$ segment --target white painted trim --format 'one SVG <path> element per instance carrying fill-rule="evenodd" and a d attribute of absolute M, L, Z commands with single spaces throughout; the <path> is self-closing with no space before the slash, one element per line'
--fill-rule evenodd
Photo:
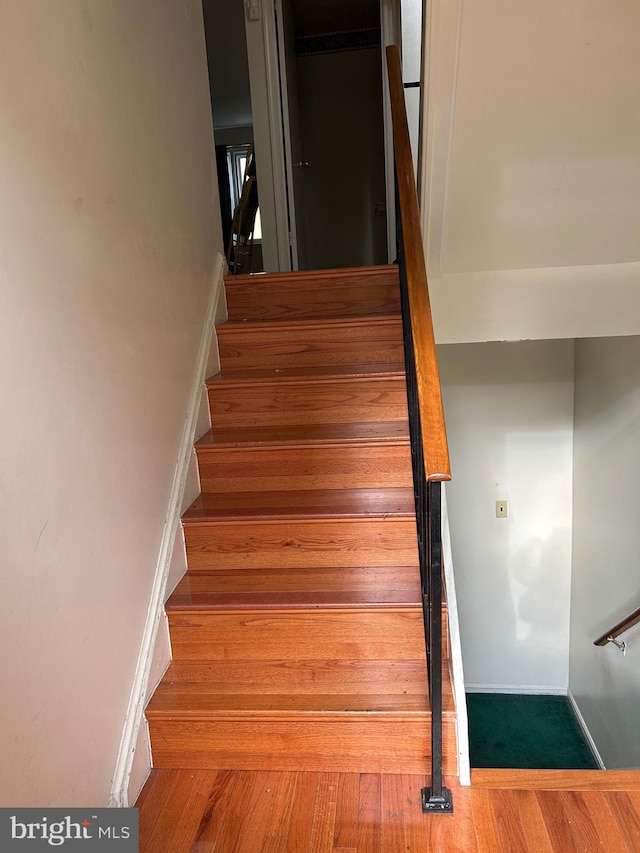
<path fill-rule="evenodd" d="M 245 27 L 252 109 L 253 135 L 256 153 L 256 164 L 262 222 L 262 246 L 264 267 L 266 272 L 285 271 L 291 268 L 288 225 L 283 138 L 274 6 L 272 0 L 258 0 L 260 12 L 258 19 L 248 21 L 245 15 Z"/>
<path fill-rule="evenodd" d="M 422 201 L 424 194 L 424 187 L 423 183 L 424 173 L 423 163 L 425 154 L 425 148 L 424 141 L 426 136 L 428 119 L 426 107 L 427 103 L 426 90 L 426 65 L 425 58 L 430 38 L 431 18 L 431 2 L 422 1 L 419 73 L 419 80 L 420 86 L 418 90 L 418 126 L 416 144 L 417 149 L 414 168 L 420 220 L 422 225 L 423 219 L 423 208 Z M 426 259 L 424 232 L 423 228 L 423 251 Z"/>
<path fill-rule="evenodd" d="M 439 276 L 442 269 L 445 233 L 446 199 L 454 137 L 454 121 L 463 14 L 463 0 L 445 3 L 441 0 L 433 0 L 428 4 L 424 24 L 422 110 L 424 128 L 421 133 L 418 181 L 420 192 L 420 210 L 428 272 L 430 276 Z"/>
<path fill-rule="evenodd" d="M 467 693 L 486 693 L 509 694 L 534 695 L 567 695 L 567 690 L 556 686 L 534 685 L 503 685 L 481 684 L 467 684 L 466 689 Z"/>
<path fill-rule="evenodd" d="M 128 787 L 138 734 L 142 720 L 159 622 L 162 615 L 174 541 L 179 524 L 183 497 L 192 451 L 201 397 L 214 327 L 214 318 L 225 271 L 225 258 L 219 253 L 215 262 L 211 291 L 197 359 L 178 459 L 174 475 L 145 626 L 112 784 L 109 807 L 128 807 Z"/>
<path fill-rule="evenodd" d="M 289 5 L 286 11 L 282 0 L 274 0 L 275 16 L 275 34 L 277 46 L 277 52 L 280 59 L 278 63 L 279 104 L 282 133 L 283 159 L 285 174 L 288 245 L 290 256 L 290 269 L 296 272 L 299 268 L 298 243 L 294 184 L 295 178 L 293 156 L 292 151 L 290 81 L 288 77 L 286 27 L 285 15 L 287 11 L 292 15 Z M 290 18 L 290 27 L 294 23 Z"/>
<path fill-rule="evenodd" d="M 443 555 L 443 576 L 446 593 L 448 626 L 450 643 L 450 668 L 453 692 L 456 709 L 456 718 L 459 783 L 468 787 L 471 783 L 471 776 L 467 710 L 461 644 L 456 593 L 446 495 L 446 488 L 443 483 L 442 492 L 442 518 L 441 523 Z"/>
<path fill-rule="evenodd" d="M 575 698 L 570 690 L 567 691 L 567 697 L 578 722 L 582 731 L 583 735 L 589 746 L 593 756 L 599 766 L 600 769 L 605 770 L 607 769 L 581 712 Z"/>
<path fill-rule="evenodd" d="M 289 231 L 289 210 L 288 205 L 283 117 L 284 109 L 280 86 L 280 65 L 278 51 L 278 36 L 276 24 L 276 12 L 272 0 L 264 0 L 262 13 L 265 62 L 265 79 L 267 87 L 267 106 L 269 122 L 269 131 L 271 142 L 271 163 L 275 204 L 277 247 L 280 271 L 291 270 L 291 261 Z"/>
<path fill-rule="evenodd" d="M 393 136 L 390 99 L 385 48 L 389 45 L 396 44 L 400 41 L 399 8 L 399 0 L 380 0 L 381 45 L 382 53 L 382 73 L 383 115 L 385 171 L 386 204 L 387 250 L 388 263 L 393 263 L 397 255 L 396 240 L 395 175 Z"/>

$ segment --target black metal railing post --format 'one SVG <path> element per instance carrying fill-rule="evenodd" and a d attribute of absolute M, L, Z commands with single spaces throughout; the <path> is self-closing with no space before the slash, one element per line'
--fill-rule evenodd
<path fill-rule="evenodd" d="M 429 482 L 428 487 L 428 496 L 429 561 L 428 572 L 429 594 L 428 604 L 429 620 L 429 634 L 432 639 L 430 653 L 429 682 L 432 719 L 432 770 L 431 787 L 425 787 L 422 791 L 422 803 L 423 811 L 452 812 L 453 808 L 451 791 L 443 786 L 443 720 L 442 675 L 443 658 L 442 639 L 443 628 L 442 619 L 442 482 Z"/>
<path fill-rule="evenodd" d="M 443 786 L 442 655 L 442 589 L 441 482 L 427 482 L 424 461 L 424 454 L 411 316 L 408 292 L 402 224 L 396 181 L 396 210 L 397 256 L 399 270 L 409 423 L 416 517 L 427 672 L 431 707 L 431 786 L 423 788 L 421 794 L 423 812 L 449 813 L 454 810 L 451 791 Z"/>

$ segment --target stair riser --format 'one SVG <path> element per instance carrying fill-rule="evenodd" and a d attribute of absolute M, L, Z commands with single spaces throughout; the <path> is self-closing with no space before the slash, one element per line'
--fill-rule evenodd
<path fill-rule="evenodd" d="M 229 569 L 225 566 L 209 571 L 189 572 L 174 590 L 169 604 L 182 594 L 185 607 L 194 600 L 192 596 L 202 595 L 214 590 L 220 593 L 251 592 L 257 594 L 284 591 L 311 595 L 335 591 L 347 593 L 375 589 L 384 593 L 391 588 L 405 591 L 408 597 L 405 603 L 420 603 L 420 588 L 419 569 L 415 567 L 381 567 L 369 565 L 350 568 L 322 567 L 312 568 L 307 564 L 285 569 L 269 569 L 263 566 L 255 570 L 245 568 Z"/>
<path fill-rule="evenodd" d="M 418 566 L 418 556 L 415 520 L 374 519 L 349 521 L 341 520 L 206 523 L 185 525 L 184 531 L 190 571 L 224 568 L 232 569 L 241 568 L 317 567 Z"/>
<path fill-rule="evenodd" d="M 424 625 L 421 609 L 400 611 L 378 610 L 333 610 L 319 609 L 309 612 L 258 612 L 244 611 L 240 613 L 169 613 L 173 660 L 178 661 L 227 661 L 231 660 L 258 661 L 288 660 L 293 661 L 324 659 L 335 661 L 364 660 L 374 661 L 381 660 L 425 661 Z M 448 656 L 448 635 L 445 610 L 442 623 L 443 658 Z"/>
<path fill-rule="evenodd" d="M 183 688 L 191 688 L 199 694 L 210 690 L 216 694 L 245 695 L 255 694 L 280 696 L 284 693 L 297 696 L 337 694 L 341 696 L 364 695 L 374 689 L 382 696 L 414 695 L 427 707 L 426 661 L 390 661 L 331 660 L 322 658 L 303 661 L 262 660 L 254 661 L 218 661 L 196 662 L 173 660 L 166 677 L 172 686 L 160 685 L 159 694 L 166 694 L 178 684 Z M 170 705 L 168 700 L 163 706 L 179 711 L 177 703 Z M 450 684 L 445 680 L 445 692 L 451 693 Z M 159 705 L 157 696 L 154 705 L 156 711 Z"/>
<path fill-rule="evenodd" d="M 420 774 L 427 776 L 430 772 L 430 720 L 426 713 L 393 720 L 373 713 L 370 719 L 345 720 L 339 715 L 332 715 L 330 719 L 302 721 L 286 718 L 282 720 L 202 720 L 150 721 L 153 764 L 155 768 L 278 770 Z M 455 747 L 455 723 L 447 717 L 444 721 L 444 773 L 450 775 L 458 773 Z"/>
<path fill-rule="evenodd" d="M 393 487 L 412 487 L 411 456 L 408 444 L 368 446 L 352 445 L 267 449 L 236 448 L 220 450 L 198 449 L 198 459 L 201 487 L 204 492 L 239 492 L 302 489 L 335 489 Z"/>
<path fill-rule="evenodd" d="M 401 421 L 408 418 L 405 380 L 403 376 L 388 378 L 371 378 L 342 381 L 311 381 L 294 383 L 272 382 L 233 384 L 222 383 L 209 389 L 209 401 L 213 426 L 222 428 L 311 424 L 322 424 Z"/>
<path fill-rule="evenodd" d="M 173 659 L 182 661 L 225 660 L 314 660 L 320 657 L 332 660 L 424 660 L 425 654 L 422 613 L 418 607 L 399 611 L 369 610 L 286 612 L 169 614 Z"/>
<path fill-rule="evenodd" d="M 247 319 L 306 319 L 392 313 L 400 310 L 397 270 L 379 269 L 372 276 L 371 271 L 343 273 L 328 271 L 324 275 L 300 279 L 295 276 L 265 276 L 258 279 L 239 281 L 227 280 L 226 295 L 229 321 L 241 321 Z"/>
<path fill-rule="evenodd" d="M 223 326 L 217 328 L 219 350 L 222 370 L 245 369 L 259 365 L 263 368 L 281 368 L 365 364 L 402 363 L 404 358 L 401 324 L 399 320 L 369 327 L 364 325 L 351 328 L 330 325 L 299 330 L 284 328 L 249 329 Z"/>

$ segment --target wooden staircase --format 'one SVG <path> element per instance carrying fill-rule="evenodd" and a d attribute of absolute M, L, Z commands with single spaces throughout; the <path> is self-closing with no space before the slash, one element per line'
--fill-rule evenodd
<path fill-rule="evenodd" d="M 430 724 L 406 402 L 397 268 L 385 266 L 361 269 L 238 277 L 226 281 L 229 322 L 217 328 L 222 372 L 207 382 L 213 428 L 196 445 L 202 493 L 183 518 L 189 569 L 166 603 L 174 659 L 147 708 L 154 767 L 422 773 L 429 773 Z M 456 773 L 455 721 L 446 659 L 444 671 L 444 771 Z"/>

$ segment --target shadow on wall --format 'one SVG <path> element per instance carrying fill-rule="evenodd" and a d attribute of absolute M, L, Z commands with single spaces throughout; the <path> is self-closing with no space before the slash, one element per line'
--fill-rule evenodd
<path fill-rule="evenodd" d="M 447 489 L 454 563 L 457 581 L 464 666 L 468 689 L 566 691 L 568 682 L 571 557 L 573 406 L 573 341 L 532 341 L 528 342 L 447 345 L 438 349 L 454 479 Z M 496 518 L 495 502 L 507 500 L 508 517 Z"/>

